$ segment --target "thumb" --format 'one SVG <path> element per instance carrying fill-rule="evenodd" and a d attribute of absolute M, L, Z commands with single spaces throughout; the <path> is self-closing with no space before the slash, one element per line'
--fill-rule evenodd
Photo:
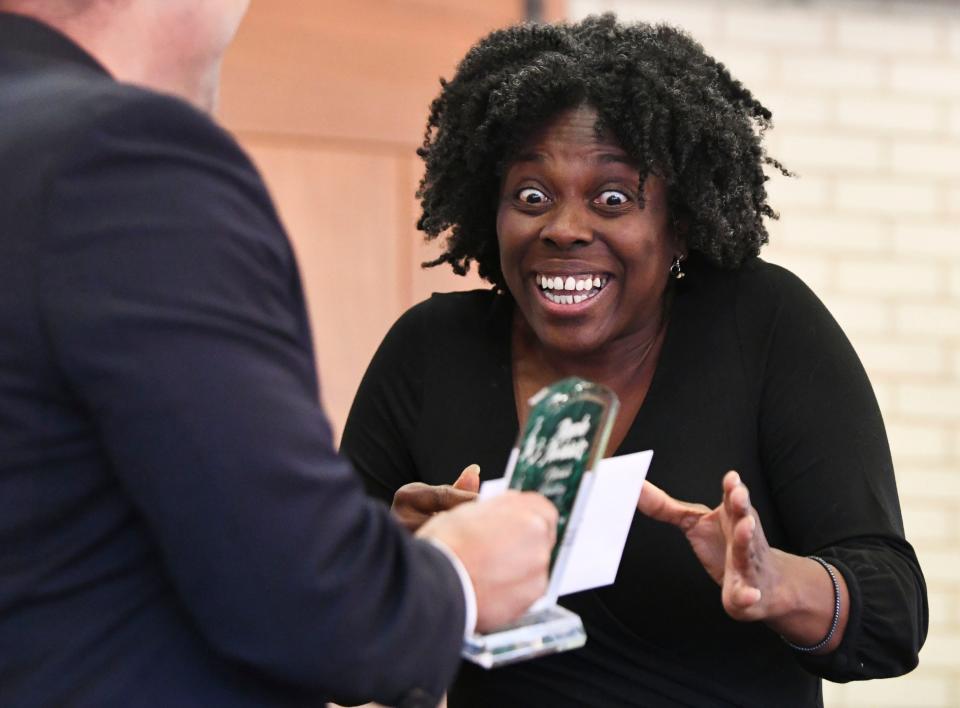
<path fill-rule="evenodd" d="M 476 493 L 479 491 L 480 481 L 480 467 L 476 464 L 471 464 L 464 469 L 456 481 L 451 485 L 456 489 Z"/>
<path fill-rule="evenodd" d="M 640 512 L 653 519 L 672 524 L 686 530 L 697 522 L 700 518 L 711 510 L 704 505 L 678 501 L 658 487 L 648 481 L 644 481 L 637 508 Z"/>

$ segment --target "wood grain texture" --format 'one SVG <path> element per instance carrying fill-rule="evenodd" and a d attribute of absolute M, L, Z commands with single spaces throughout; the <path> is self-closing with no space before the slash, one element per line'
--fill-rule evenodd
<path fill-rule="evenodd" d="M 323 0 L 272 0 L 255 3 L 224 63 L 220 118 L 250 152 L 265 176 L 297 252 L 311 316 L 325 406 L 339 435 L 357 384 L 373 352 L 392 322 L 408 307 L 435 292 L 486 286 L 475 276 L 456 278 L 448 268 L 420 269 L 420 263 L 437 255 L 439 244 L 426 245 L 415 227 L 418 209 L 414 194 L 423 169 L 415 151 L 422 139 L 429 105 L 439 90 L 439 77 L 451 76 L 464 53 L 484 34 L 522 19 L 523 0 L 372 0 L 360 3 L 336 3 Z M 558 18 L 562 15 L 563 0 L 546 2 L 547 17 Z"/>

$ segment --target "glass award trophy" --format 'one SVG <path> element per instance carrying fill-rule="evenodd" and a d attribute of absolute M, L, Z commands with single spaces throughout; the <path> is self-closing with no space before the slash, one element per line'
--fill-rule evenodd
<path fill-rule="evenodd" d="M 463 657 L 486 668 L 490 668 L 583 646 L 587 638 L 580 617 L 557 604 L 559 583 L 586 500 L 586 494 L 582 494 L 584 477 L 602 458 L 619 405 L 616 395 L 606 387 L 572 376 L 543 389 L 528 401 L 532 409 L 509 459 L 505 476 L 508 489 L 540 492 L 557 507 L 559 514 L 556 543 L 551 560 L 550 578 L 547 592 L 516 622 L 486 634 L 472 634 L 465 643 Z"/>

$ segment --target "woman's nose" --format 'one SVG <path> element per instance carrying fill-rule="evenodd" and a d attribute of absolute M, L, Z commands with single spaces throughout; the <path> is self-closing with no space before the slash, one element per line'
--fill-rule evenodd
<path fill-rule="evenodd" d="M 593 240 L 593 233 L 590 223 L 588 209 L 585 205 L 568 202 L 557 205 L 549 214 L 549 220 L 540 231 L 540 239 L 562 249 L 588 244 Z"/>

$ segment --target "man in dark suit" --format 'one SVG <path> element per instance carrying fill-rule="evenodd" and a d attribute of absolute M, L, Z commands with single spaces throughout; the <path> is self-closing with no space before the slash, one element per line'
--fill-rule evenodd
<path fill-rule="evenodd" d="M 556 512 L 541 496 L 516 494 L 438 514 L 413 539 L 395 524 L 386 510 L 366 499 L 348 466 L 336 456 L 320 404 L 304 305 L 293 255 L 261 180 L 237 144 L 202 112 L 215 100 L 218 62 L 246 7 L 245 0 L 0 0 L 0 514 L 0 706 L 316 706 L 326 699 L 432 705 L 452 679 L 465 629 L 488 628 L 517 617 L 544 589 Z"/>

